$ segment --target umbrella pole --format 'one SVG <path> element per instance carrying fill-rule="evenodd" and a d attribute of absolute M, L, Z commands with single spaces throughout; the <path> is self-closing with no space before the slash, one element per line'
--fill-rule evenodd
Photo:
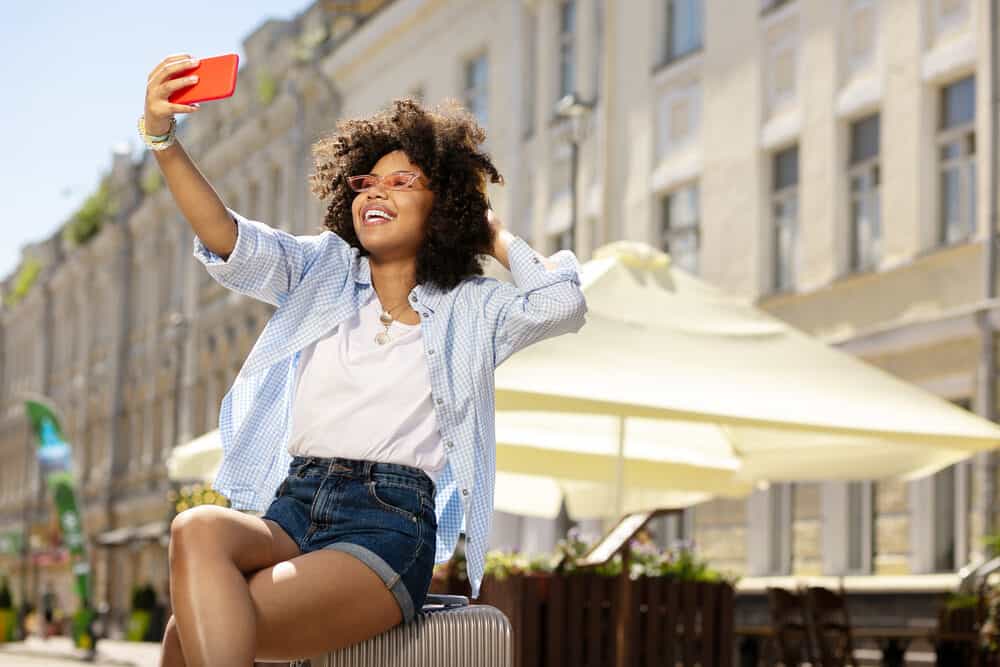
<path fill-rule="evenodd" d="M 619 414 L 618 427 L 618 451 L 616 475 L 616 482 L 615 505 L 616 514 L 614 520 L 617 521 L 623 516 L 624 494 L 624 472 L 625 416 Z"/>

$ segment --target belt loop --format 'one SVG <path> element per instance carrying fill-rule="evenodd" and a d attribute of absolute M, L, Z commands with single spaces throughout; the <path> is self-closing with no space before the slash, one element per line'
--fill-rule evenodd
<path fill-rule="evenodd" d="M 365 482 L 373 482 L 373 471 L 374 461 L 370 460 L 364 460 L 363 475 Z"/>

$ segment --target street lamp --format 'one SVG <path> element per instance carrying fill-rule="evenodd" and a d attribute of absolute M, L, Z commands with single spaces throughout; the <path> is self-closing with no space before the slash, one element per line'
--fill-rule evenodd
<path fill-rule="evenodd" d="M 573 250 L 575 246 L 575 233 L 578 221 L 577 191 L 579 151 L 579 145 L 584 137 L 585 121 L 594 107 L 594 102 L 581 100 L 575 91 L 559 99 L 555 107 L 555 114 L 557 118 L 569 121 L 570 125 L 569 141 L 570 147 L 570 204 L 571 208 L 569 228 L 559 236 L 559 247 Z"/>

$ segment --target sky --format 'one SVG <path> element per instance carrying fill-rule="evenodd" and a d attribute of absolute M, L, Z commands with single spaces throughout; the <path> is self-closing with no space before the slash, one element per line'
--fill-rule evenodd
<path fill-rule="evenodd" d="M 159 62 L 171 54 L 187 53 L 200 58 L 235 52 L 245 64 L 242 41 L 267 18 L 290 19 L 311 5 L 310 0 L 174 0 L 164 3 L 110 1 L 91 2 L 40 0 L 20 0 L 5 5 L 0 26 L 0 65 L 5 101 L 0 103 L 0 260 L 0 281 L 16 270 L 22 246 L 47 238 L 76 211 L 110 167 L 115 146 L 128 145 L 134 156 L 142 151 L 135 124 L 144 107 L 146 78 Z"/>

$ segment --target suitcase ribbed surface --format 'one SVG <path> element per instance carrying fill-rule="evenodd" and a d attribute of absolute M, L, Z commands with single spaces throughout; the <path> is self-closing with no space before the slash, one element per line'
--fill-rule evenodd
<path fill-rule="evenodd" d="M 423 610 L 410 624 L 400 625 L 366 641 L 310 661 L 313 667 L 512 667 L 513 661 L 511 627 L 505 615 L 496 608 L 486 605 L 473 605 L 462 607 Z"/>

